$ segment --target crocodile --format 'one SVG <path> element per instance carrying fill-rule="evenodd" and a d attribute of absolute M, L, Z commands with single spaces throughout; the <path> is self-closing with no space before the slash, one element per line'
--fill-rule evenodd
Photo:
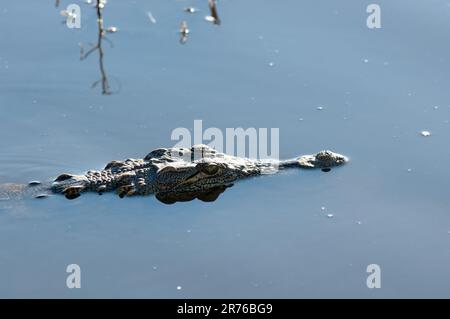
<path fill-rule="evenodd" d="M 279 170 L 296 167 L 308 169 L 317 168 L 327 172 L 333 167 L 342 165 L 349 160 L 346 156 L 326 150 L 312 155 L 305 155 L 287 160 L 257 160 L 233 156 L 222 153 L 206 145 L 195 145 L 190 148 L 160 148 L 152 151 L 142 159 L 129 159 L 122 161 L 113 161 L 107 164 L 104 169 L 97 171 L 92 170 L 80 175 L 64 173 L 52 181 L 42 183 L 35 181 L 26 185 L 10 184 L 4 184 L 0 186 L 0 199 L 9 199 L 29 197 L 44 198 L 52 194 L 62 194 L 69 199 L 75 199 L 85 192 L 95 192 L 101 195 L 106 192 L 115 192 L 121 197 L 154 194 L 162 203 L 170 204 L 180 201 L 188 201 L 196 198 L 206 202 L 213 201 L 227 188 L 233 185 L 235 181 L 252 176 L 275 173 Z"/>

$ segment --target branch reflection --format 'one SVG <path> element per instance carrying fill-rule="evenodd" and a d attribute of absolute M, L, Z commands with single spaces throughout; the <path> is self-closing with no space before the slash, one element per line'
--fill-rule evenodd
<path fill-rule="evenodd" d="M 96 6 L 97 20 L 98 32 L 97 43 L 94 45 L 86 52 L 83 44 L 80 44 L 80 60 L 86 59 L 89 55 L 95 51 L 98 51 L 99 57 L 99 65 L 101 77 L 100 79 L 93 83 L 91 87 L 94 88 L 100 83 L 102 88 L 102 95 L 109 95 L 111 94 L 109 82 L 105 68 L 104 63 L 104 59 L 103 40 L 107 41 L 112 48 L 113 46 L 112 42 L 106 37 L 106 33 L 113 33 L 117 31 L 116 27 L 111 27 L 107 29 L 104 28 L 104 25 L 102 11 L 104 8 L 104 0 L 97 0 Z"/>
<path fill-rule="evenodd" d="M 205 202 L 212 202 L 218 199 L 219 196 L 228 188 L 233 186 L 233 184 L 226 185 L 216 186 L 206 190 L 201 191 L 197 191 L 177 193 L 178 192 L 158 193 L 154 196 L 161 202 L 165 204 L 173 204 L 177 202 L 184 202 L 191 201 L 195 199 Z"/>

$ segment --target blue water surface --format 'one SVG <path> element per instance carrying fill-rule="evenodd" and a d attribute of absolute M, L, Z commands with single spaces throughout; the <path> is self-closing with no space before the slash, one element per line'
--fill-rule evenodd
<path fill-rule="evenodd" d="M 143 157 L 154 148 L 172 146 L 171 132 L 178 127 L 193 128 L 194 119 L 201 119 L 205 128 L 280 128 L 279 152 L 282 159 L 329 149 L 348 155 L 351 163 L 330 172 L 291 170 L 239 182 L 213 203 L 194 201 L 166 206 L 153 197 L 119 198 L 113 194 L 86 194 L 71 202 L 57 195 L 45 200 L 0 201 L 0 297 L 130 297 L 157 298 L 230 297 L 280 298 L 317 297 L 450 297 L 450 172 L 448 164 L 450 160 L 450 3 L 446 0 L 376 0 L 382 11 L 382 29 L 366 28 L 367 5 L 374 1 L 219 0 L 220 27 L 203 20 L 209 14 L 207 0 L 165 1 L 108 1 L 103 13 L 105 27 L 115 26 L 119 30 L 103 40 L 104 66 L 112 95 L 103 95 L 101 85 L 90 87 L 101 78 L 98 51 L 80 62 L 80 42 L 87 48 L 98 40 L 96 9 L 82 1 L 62 1 L 57 9 L 53 1 L 0 1 L 0 183 L 22 183 L 32 180 L 48 180 L 62 172 L 81 173 L 89 169 L 99 169 L 110 160 Z M 81 5 L 81 29 L 68 29 L 60 12 L 72 2 Z M 66 266 L 74 263 L 81 266 L 81 289 L 66 288 Z M 381 289 L 369 289 L 366 284 L 368 264 L 381 266 Z M 190 32 L 186 45 L 179 44 L 179 24 L 186 19 Z M 191 5 L 200 11 L 190 15 L 182 10 Z M 146 15 L 150 11 L 157 21 L 154 25 Z M 428 138 L 418 134 L 424 130 L 432 132 Z"/>

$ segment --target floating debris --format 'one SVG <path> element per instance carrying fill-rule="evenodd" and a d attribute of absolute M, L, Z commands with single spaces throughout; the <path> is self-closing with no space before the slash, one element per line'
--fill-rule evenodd
<path fill-rule="evenodd" d="M 148 10 L 147 15 L 151 23 L 156 24 L 157 21 L 156 20 L 150 11 L 149 12 Z"/>
<path fill-rule="evenodd" d="M 199 10 L 193 7 L 187 7 L 182 11 L 189 13 L 195 13 L 199 11 Z"/>
<path fill-rule="evenodd" d="M 191 233 L 191 230 L 189 229 L 188 228 L 187 233 Z"/>
<path fill-rule="evenodd" d="M 299 121 L 303 121 L 304 119 L 303 118 L 299 118 Z"/>
<path fill-rule="evenodd" d="M 180 25 L 180 42 L 181 44 L 185 44 L 187 42 L 188 34 L 190 33 L 190 29 L 189 31 L 187 23 L 186 21 L 182 21 Z"/>
<path fill-rule="evenodd" d="M 323 205 L 321 208 L 322 211 L 325 211 L 326 209 L 325 205 L 324 207 Z"/>
<path fill-rule="evenodd" d="M 357 221 L 357 224 L 360 225 L 363 223 L 361 221 Z"/>
<path fill-rule="evenodd" d="M 39 181 L 31 181 L 27 184 L 30 186 L 36 186 L 41 184 L 41 182 Z"/>
<path fill-rule="evenodd" d="M 327 214 L 327 216 L 326 214 L 327 218 L 332 218 L 335 216 L 332 214 Z"/>
<path fill-rule="evenodd" d="M 439 106 L 434 106 L 433 108 L 434 110 L 438 110 L 439 108 Z"/>
<path fill-rule="evenodd" d="M 155 272 L 158 268 L 157 266 L 153 266 L 152 268 Z"/>
<path fill-rule="evenodd" d="M 321 106 L 319 106 L 315 109 L 319 110 L 323 110 L 325 108 Z"/>
<path fill-rule="evenodd" d="M 428 137 L 431 136 L 431 132 L 429 131 L 423 130 L 425 131 L 421 131 L 420 134 L 421 135 L 424 137 Z"/>
<path fill-rule="evenodd" d="M 177 290 L 181 290 L 183 288 L 181 286 L 177 286 L 176 288 Z"/>
<path fill-rule="evenodd" d="M 107 28 L 104 30 L 108 33 L 114 33 L 118 32 L 118 28 L 114 26 L 111 26 Z"/>
<path fill-rule="evenodd" d="M 268 65 L 269 67 L 273 67 L 275 65 L 274 62 L 269 62 Z"/>
<path fill-rule="evenodd" d="M 364 63 L 368 63 L 370 61 L 368 59 L 364 59 L 363 61 Z"/>

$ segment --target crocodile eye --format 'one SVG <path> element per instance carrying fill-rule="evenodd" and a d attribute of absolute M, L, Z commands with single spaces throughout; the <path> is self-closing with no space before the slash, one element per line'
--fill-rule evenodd
<path fill-rule="evenodd" d="M 220 167 L 214 164 L 209 164 L 204 166 L 201 169 L 202 172 L 208 175 L 213 175 L 217 173 Z"/>

